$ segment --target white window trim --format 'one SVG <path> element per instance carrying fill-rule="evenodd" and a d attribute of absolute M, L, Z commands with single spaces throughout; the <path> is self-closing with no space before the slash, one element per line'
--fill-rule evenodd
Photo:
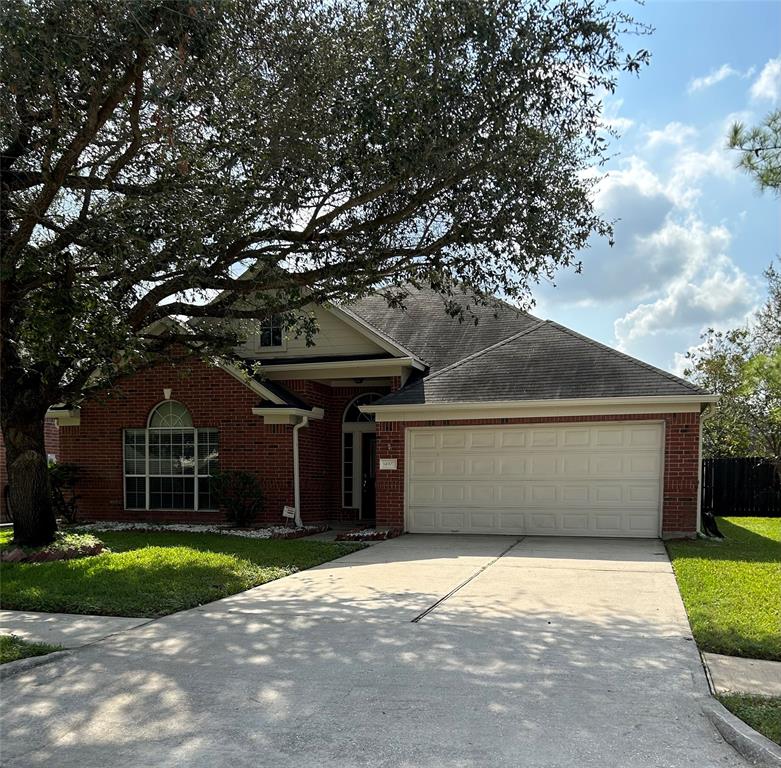
<path fill-rule="evenodd" d="M 151 507 L 151 478 L 187 478 L 192 477 L 194 481 L 193 490 L 194 495 L 192 512 L 202 511 L 199 504 L 199 477 L 211 477 L 211 473 L 202 475 L 198 473 L 199 455 L 199 432 L 212 431 L 217 433 L 219 446 L 219 431 L 215 428 L 207 427 L 199 428 L 194 426 L 188 427 L 175 426 L 165 427 L 150 427 L 151 419 L 161 404 L 168 402 L 175 402 L 186 409 L 186 406 L 178 401 L 163 401 L 153 407 L 150 411 L 145 428 L 131 428 L 123 429 L 122 439 L 123 445 L 123 509 L 130 511 L 172 511 L 173 508 Z M 152 432 L 185 432 L 192 431 L 193 435 L 193 473 L 165 474 L 150 475 L 150 436 Z M 127 460 L 126 453 L 127 445 L 126 436 L 128 432 L 144 432 L 144 462 L 145 474 L 128 474 L 126 470 Z M 127 506 L 127 492 L 126 481 L 128 477 L 144 477 L 145 489 L 145 504 L 144 508 Z M 217 511 L 217 506 L 206 507 L 203 511 Z"/>
<path fill-rule="evenodd" d="M 269 345 L 267 346 L 262 344 L 263 332 L 263 321 L 261 321 L 257 338 L 257 347 L 258 351 L 279 352 L 283 352 L 287 351 L 287 336 L 284 324 L 280 323 L 281 337 L 281 345 Z M 273 319 L 272 317 L 272 330 L 273 328 Z"/>

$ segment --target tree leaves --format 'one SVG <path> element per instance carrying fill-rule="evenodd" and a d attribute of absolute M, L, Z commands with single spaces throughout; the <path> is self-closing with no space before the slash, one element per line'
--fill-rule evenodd
<path fill-rule="evenodd" d="M 38 371 L 50 402 L 79 399 L 87 382 L 95 387 L 154 359 L 189 333 L 194 347 L 207 356 L 228 351 L 240 336 L 240 320 L 283 312 L 294 329 L 313 333 L 303 308 L 309 301 L 348 301 L 377 289 L 399 302 L 408 280 L 435 286 L 446 296 L 457 286 L 478 297 L 498 292 L 524 303 L 533 283 L 571 265 L 592 234 L 610 235 L 610 226 L 594 211 L 587 169 L 603 161 L 608 148 L 600 128 L 601 93 L 613 90 L 620 70 L 636 71 L 649 60 L 645 50 L 624 57 L 618 33 L 644 30 L 607 2 L 528 0 L 283 0 L 234 3 L 196 0 L 140 0 L 130 3 L 7 0 L 0 23 L 5 52 L 0 100 L 0 152 L 2 156 L 2 319 L 4 377 Z M 179 329 L 151 345 L 149 327 L 174 315 Z M 185 322 L 210 315 L 221 322 Z"/>

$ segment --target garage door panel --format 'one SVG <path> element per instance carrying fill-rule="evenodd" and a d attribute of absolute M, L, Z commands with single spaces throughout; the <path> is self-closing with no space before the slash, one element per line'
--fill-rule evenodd
<path fill-rule="evenodd" d="M 413 450 L 422 449 L 432 449 L 436 448 L 436 435 L 432 432 L 415 432 L 411 434 L 411 447 Z"/>
<path fill-rule="evenodd" d="M 441 477 L 441 469 L 436 459 L 427 459 L 415 458 L 410 463 L 410 472 L 412 477 L 419 478 L 437 478 Z"/>
<path fill-rule="evenodd" d="M 518 506 L 523 505 L 526 499 L 526 488 L 521 485 L 508 485 L 502 484 L 497 487 L 498 492 L 497 497 L 502 506 Z"/>
<path fill-rule="evenodd" d="M 614 448 L 623 447 L 625 439 L 625 430 L 621 427 L 599 427 L 594 429 L 594 446 L 599 449 L 607 447 Z"/>
<path fill-rule="evenodd" d="M 657 482 L 652 484 L 644 485 L 629 484 L 627 487 L 627 500 L 633 504 L 642 504 L 656 508 L 659 506 L 659 486 Z"/>
<path fill-rule="evenodd" d="M 582 486 L 562 486 L 561 497 L 561 502 L 564 504 L 570 504 L 587 505 L 590 500 L 590 490 L 589 486 L 584 485 Z"/>
<path fill-rule="evenodd" d="M 466 448 L 466 432 L 462 431 L 447 431 L 442 433 L 441 432 L 440 445 L 443 448 Z"/>
<path fill-rule="evenodd" d="M 566 476 L 588 477 L 591 472 L 591 456 L 587 453 L 582 453 L 578 454 L 571 454 L 562 456 L 561 462 L 562 474 Z"/>
<path fill-rule="evenodd" d="M 566 535 L 623 536 L 658 536 L 662 455 L 662 429 L 660 424 L 596 424 L 517 427 L 410 429 L 407 498 L 407 528 L 412 531 L 451 531 L 522 534 L 547 533 Z"/>
<path fill-rule="evenodd" d="M 541 504 L 551 503 L 555 504 L 558 500 L 557 493 L 557 487 L 549 485 L 532 485 L 530 488 L 530 501 L 533 505 L 538 506 Z"/>
<path fill-rule="evenodd" d="M 431 483 L 419 482 L 410 485 L 410 497 L 411 503 L 416 505 L 422 503 L 431 503 L 441 501 L 441 485 Z"/>
<path fill-rule="evenodd" d="M 590 470 L 589 474 L 593 476 L 611 476 L 620 477 L 624 474 L 623 457 L 622 453 L 617 453 L 607 454 L 602 453 L 592 455 L 590 463 Z"/>
<path fill-rule="evenodd" d="M 441 526 L 438 520 L 436 511 L 431 509 L 410 508 L 410 516 L 409 525 L 410 529 L 422 532 L 437 532 Z"/>
<path fill-rule="evenodd" d="M 556 430 L 546 429 L 532 429 L 530 433 L 529 446 L 532 448 L 553 448 L 557 447 L 559 434 L 558 435 Z"/>
<path fill-rule="evenodd" d="M 555 454 L 538 454 L 532 456 L 530 460 L 530 474 L 534 476 L 547 476 L 556 475 L 559 467 L 559 457 Z"/>
<path fill-rule="evenodd" d="M 545 533 L 552 533 L 556 532 L 558 528 L 557 523 L 557 516 L 553 513 L 532 512 L 528 514 L 529 525 L 529 529 Z"/>
<path fill-rule="evenodd" d="M 499 447 L 506 448 L 516 449 L 526 447 L 526 443 L 527 435 L 525 431 L 519 430 L 504 430 L 499 433 Z"/>
<path fill-rule="evenodd" d="M 467 474 L 473 476 L 491 476 L 495 474 L 496 468 L 496 462 L 491 458 L 481 458 L 471 458 L 468 463 Z"/>
<path fill-rule="evenodd" d="M 495 431 L 470 431 L 467 438 L 468 446 L 466 447 L 477 448 L 492 448 L 496 447 L 497 435 Z"/>
<path fill-rule="evenodd" d="M 499 474 L 503 477 L 522 477 L 527 475 L 529 471 L 528 465 L 528 461 L 525 457 L 519 456 L 512 456 L 510 457 L 502 456 L 499 462 Z"/>
<path fill-rule="evenodd" d="M 654 450 L 658 449 L 658 444 L 660 431 L 658 426 L 654 425 L 648 426 L 634 426 L 627 428 L 628 440 L 628 445 L 631 447 L 646 448 Z"/>
<path fill-rule="evenodd" d="M 442 458 L 439 465 L 441 475 L 446 476 L 463 477 L 466 471 L 466 463 L 465 459 L 455 458 L 449 458 Z"/>
<path fill-rule="evenodd" d="M 582 512 L 577 513 L 567 512 L 561 513 L 561 531 L 567 535 L 584 535 L 589 533 L 589 514 Z"/>
<path fill-rule="evenodd" d="M 562 430 L 562 446 L 569 448 L 586 448 L 590 447 L 592 439 L 592 431 L 587 428 L 571 428 Z"/>
<path fill-rule="evenodd" d="M 627 473 L 633 476 L 643 475 L 655 477 L 659 476 L 660 462 L 660 457 L 651 453 L 645 453 L 629 454 L 624 458 L 627 465 Z"/>
<path fill-rule="evenodd" d="M 601 505 L 606 503 L 617 502 L 622 502 L 623 498 L 622 487 L 619 485 L 597 485 L 594 489 L 594 501 Z"/>
<path fill-rule="evenodd" d="M 439 513 L 441 524 L 445 529 L 456 531 L 471 529 L 471 525 L 467 521 L 467 512 L 464 510 L 441 510 Z"/>
<path fill-rule="evenodd" d="M 462 485 L 445 485 L 441 487 L 441 499 L 444 504 L 452 504 L 467 501 L 467 489 Z"/>
<path fill-rule="evenodd" d="M 500 510 L 498 516 L 500 532 L 520 535 L 524 533 L 526 529 L 525 522 L 525 513 L 518 511 L 508 511 Z"/>

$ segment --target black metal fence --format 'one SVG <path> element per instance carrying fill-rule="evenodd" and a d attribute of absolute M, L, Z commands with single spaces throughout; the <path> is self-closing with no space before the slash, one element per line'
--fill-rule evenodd
<path fill-rule="evenodd" d="M 775 469 L 769 460 L 759 457 L 748 458 L 719 458 L 703 460 L 702 495 L 702 508 L 704 512 L 710 512 L 718 516 L 746 516 L 769 517 L 781 516 L 781 482 Z"/>

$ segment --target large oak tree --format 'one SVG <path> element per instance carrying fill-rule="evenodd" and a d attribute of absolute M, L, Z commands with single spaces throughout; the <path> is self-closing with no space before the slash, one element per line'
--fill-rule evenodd
<path fill-rule="evenodd" d="M 605 159 L 606 144 L 600 118 L 601 102 L 622 69 L 637 70 L 648 54 L 622 51 L 622 31 L 637 31 L 634 21 L 599 0 L 7 0 L 2 5 L 2 88 L 0 92 L 2 417 L 16 540 L 41 543 L 54 534 L 43 441 L 44 414 L 55 403 L 77 403 L 88 391 L 184 347 L 206 356 L 227 351 L 241 333 L 239 321 L 281 312 L 289 323 L 311 334 L 303 307 L 308 301 L 346 301 L 379 287 L 391 301 L 401 302 L 406 280 L 435 286 L 446 298 L 455 285 L 477 296 L 499 292 L 522 299 L 532 282 L 572 263 L 590 235 L 610 233 L 591 205 L 592 169 Z M 163 336 L 149 329 L 167 318 L 179 319 Z"/>

